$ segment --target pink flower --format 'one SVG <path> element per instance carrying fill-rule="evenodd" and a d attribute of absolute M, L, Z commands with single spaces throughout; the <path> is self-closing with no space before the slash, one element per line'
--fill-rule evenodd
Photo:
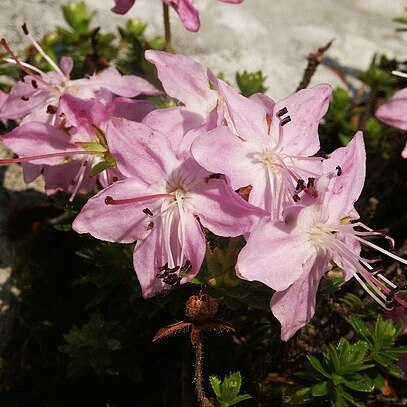
<path fill-rule="evenodd" d="M 2 137 L 3 143 L 21 158 L 8 160 L 0 160 L 0 164 L 9 164 L 13 162 L 22 162 L 25 181 L 30 182 L 42 173 L 45 181 L 45 189 L 49 195 L 61 190 L 72 194 L 68 204 L 72 201 L 77 193 L 89 193 L 94 187 L 96 183 L 96 177 L 92 175 L 95 167 L 107 158 L 108 146 L 100 144 L 101 140 L 96 136 L 94 126 L 105 129 L 107 120 L 113 117 L 124 117 L 132 120 L 141 121 L 146 114 L 155 108 L 149 101 L 113 98 L 108 91 L 105 95 L 105 104 L 93 99 L 81 99 L 65 93 L 60 99 L 60 107 L 64 114 L 65 126 L 56 127 L 45 123 L 37 122 L 29 122 L 21 125 L 8 134 Z M 113 179 L 123 178 L 117 170 L 110 170 L 97 172 L 99 181 L 104 188 L 112 183 Z"/>
<path fill-rule="evenodd" d="M 379 107 L 376 112 L 376 117 L 384 123 L 396 128 L 398 128 L 404 131 L 407 131 L 407 88 L 405 88 L 395 93 L 393 97 L 389 99 L 386 103 Z M 407 142 L 402 152 L 402 157 L 407 159 Z"/>
<path fill-rule="evenodd" d="M 108 187 L 89 200 L 74 222 L 73 229 L 80 233 L 89 233 L 96 238 L 108 241 L 126 243 L 137 241 L 134 253 L 134 267 L 141 285 L 144 297 L 150 297 L 161 291 L 179 283 L 185 283 L 198 273 L 205 254 L 206 244 L 201 225 L 220 236 L 235 236 L 249 232 L 265 213 L 261 210 L 252 206 L 239 197 L 223 180 L 218 179 L 202 168 L 191 158 L 181 160 L 176 157 L 169 141 L 164 135 L 144 125 L 122 119 L 113 119 L 108 126 L 106 134 L 110 150 L 117 162 L 118 169 L 127 178 Z"/>
<path fill-rule="evenodd" d="M 208 68 L 204 67 L 187 56 L 157 51 L 148 50 L 145 54 L 147 60 L 156 66 L 159 78 L 166 93 L 171 97 L 179 100 L 182 106 L 171 108 L 155 110 L 146 116 L 143 123 L 167 135 L 178 156 L 189 156 L 190 145 L 197 136 L 220 125 L 223 120 L 223 111 L 217 111 L 221 101 L 219 92 L 211 87 Z"/>
<path fill-rule="evenodd" d="M 178 15 L 185 28 L 190 31 L 195 32 L 199 30 L 200 26 L 200 22 L 198 10 L 193 6 L 193 0 L 163 0 L 164 3 L 173 8 Z M 115 0 L 115 5 L 111 10 L 118 14 L 123 14 L 127 13 L 134 4 L 136 0 Z M 244 0 L 219 0 L 226 3 L 238 4 Z"/>
<path fill-rule="evenodd" d="M 251 234 L 247 243 L 239 255 L 236 267 L 236 271 L 241 278 L 260 281 L 277 291 L 271 299 L 271 310 L 282 325 L 281 336 L 282 340 L 287 340 L 293 336 L 297 330 L 306 325 L 315 312 L 315 301 L 319 282 L 324 273 L 331 268 L 333 262 L 346 271 L 346 276 L 354 276 L 367 292 L 383 307 L 387 307 L 396 301 L 405 306 L 407 302 L 397 295 L 397 286 L 380 274 L 379 268 L 370 266 L 379 259 L 366 259 L 359 254 L 361 245 L 377 250 L 407 265 L 407 261 L 364 239 L 364 237 L 379 235 L 360 223 L 348 223 L 356 213 L 353 206 L 363 187 L 365 175 L 365 153 L 362 133 L 358 132 L 346 148 L 340 148 L 333 153 L 330 159 L 324 162 L 326 174 L 319 179 L 315 186 L 314 197 L 305 196 L 300 204 L 289 206 L 284 210 L 282 222 L 263 219 Z M 359 226 L 363 231 L 354 230 Z M 377 273 L 378 278 L 374 277 L 373 272 Z"/>
<path fill-rule="evenodd" d="M 116 95 L 124 97 L 135 97 L 141 94 L 157 94 L 161 93 L 145 80 L 136 76 L 122 76 L 115 68 L 110 67 L 103 71 L 88 78 L 72 80 L 68 77 L 73 67 L 72 58 L 66 57 L 61 58 L 60 67 L 46 54 L 23 25 L 24 31 L 32 44 L 55 71 L 45 73 L 31 65 L 18 60 L 3 38 L 0 43 L 12 57 L 7 61 L 16 64 L 28 75 L 22 76 L 20 81 L 13 86 L 7 99 L 0 107 L 0 119 L 23 119 L 27 122 L 35 120 L 57 125 L 57 117 L 62 113 L 59 102 L 62 95 L 72 95 L 82 99 L 97 98 L 102 89 Z"/>
<path fill-rule="evenodd" d="M 198 137 L 192 144 L 192 155 L 206 170 L 225 174 L 234 190 L 251 185 L 249 202 L 272 213 L 273 218 L 278 220 L 285 204 L 300 200 L 299 193 L 312 183 L 322 172 L 322 159 L 314 156 L 320 149 L 318 133 L 319 122 L 327 109 L 332 88 L 327 85 L 320 85 L 314 88 L 302 90 L 275 104 L 272 100 L 263 95 L 248 99 L 237 93 L 233 88 L 221 81 L 212 78 L 221 96 L 226 126 L 221 126 Z"/>

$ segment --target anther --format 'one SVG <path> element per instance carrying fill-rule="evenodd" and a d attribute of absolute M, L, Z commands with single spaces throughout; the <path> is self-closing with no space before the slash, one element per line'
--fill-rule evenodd
<path fill-rule="evenodd" d="M 340 176 L 344 173 L 343 172 L 342 168 L 338 165 L 335 169 L 337 170 L 337 175 Z"/>
<path fill-rule="evenodd" d="M 105 199 L 105 204 L 107 205 L 111 205 L 113 202 L 113 198 L 111 196 L 107 196 Z"/>
<path fill-rule="evenodd" d="M 147 225 L 146 229 L 149 230 L 153 229 L 154 225 L 154 222 L 149 222 Z"/>
<path fill-rule="evenodd" d="M 169 268 L 167 269 L 168 273 L 173 273 L 177 272 L 180 268 L 180 266 L 176 266 L 172 268 Z"/>
<path fill-rule="evenodd" d="M 76 181 L 74 180 L 72 180 L 68 183 L 73 186 L 76 185 Z"/>
<path fill-rule="evenodd" d="M 21 27 L 25 35 L 29 35 L 29 33 L 28 29 L 25 22 L 24 24 L 23 22 L 23 25 Z"/>
<path fill-rule="evenodd" d="M 192 266 L 191 262 L 189 261 L 191 260 L 186 260 L 186 262 L 184 264 L 181 268 L 181 272 L 189 272 L 191 270 Z"/>
<path fill-rule="evenodd" d="M 179 284 L 181 279 L 178 275 L 172 274 L 171 274 L 167 276 L 163 279 L 163 282 L 169 285 L 174 286 L 178 285 Z"/>
<path fill-rule="evenodd" d="M 161 271 L 168 270 L 168 262 L 167 262 L 162 266 L 158 267 L 158 270 Z"/>
<path fill-rule="evenodd" d="M 303 179 L 298 179 L 297 184 L 295 190 L 296 188 L 296 191 L 300 192 L 304 189 L 305 183 Z"/>
<path fill-rule="evenodd" d="M 294 194 L 292 197 L 294 201 L 295 202 L 301 201 L 299 200 L 301 199 L 300 196 L 298 194 Z"/>
<path fill-rule="evenodd" d="M 20 81 L 25 83 L 25 76 L 27 76 L 23 73 L 20 73 L 19 77 Z"/>
<path fill-rule="evenodd" d="M 21 100 L 25 101 L 29 101 L 29 97 L 25 96 L 23 96 L 22 95 Z"/>
<path fill-rule="evenodd" d="M 284 115 L 288 113 L 288 109 L 285 107 L 281 109 L 277 112 L 276 116 L 277 114 L 277 117 L 281 118 Z"/>
<path fill-rule="evenodd" d="M 149 208 L 146 208 L 141 211 L 146 214 L 148 216 L 153 216 L 153 214 Z"/>
<path fill-rule="evenodd" d="M 73 206 L 73 202 L 69 201 L 66 203 L 66 207 L 69 209 L 71 209 Z"/>
<path fill-rule="evenodd" d="M 309 189 L 314 188 L 315 182 L 315 178 L 311 177 L 309 177 L 307 183 L 307 189 Z"/>
<path fill-rule="evenodd" d="M 57 106 L 55 106 L 50 104 L 47 106 L 46 113 L 49 114 L 56 114 L 57 112 Z"/>
<path fill-rule="evenodd" d="M 112 179 L 113 182 L 117 182 L 118 181 L 118 177 L 116 176 L 115 175 Z"/>
<path fill-rule="evenodd" d="M 31 82 L 32 85 L 34 89 L 38 89 L 38 85 L 36 80 L 33 79 Z"/>
<path fill-rule="evenodd" d="M 291 117 L 290 116 L 286 116 L 288 117 L 283 118 L 280 123 L 280 126 L 284 126 L 285 125 L 291 121 Z"/>
<path fill-rule="evenodd" d="M 331 157 L 328 154 L 321 149 L 322 150 L 320 150 L 311 157 L 319 157 L 324 159 L 328 159 Z"/>

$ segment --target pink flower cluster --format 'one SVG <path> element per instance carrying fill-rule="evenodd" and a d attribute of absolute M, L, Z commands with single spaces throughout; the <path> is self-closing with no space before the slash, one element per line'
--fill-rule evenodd
<path fill-rule="evenodd" d="M 45 179 L 47 192 L 68 191 L 73 195 L 93 191 L 97 181 L 102 189 L 88 201 L 73 223 L 73 229 L 105 241 L 135 244 L 134 266 L 145 298 L 177 285 L 187 283 L 198 273 L 203 262 L 207 245 L 205 231 L 226 237 L 244 236 L 247 242 L 237 258 L 236 273 L 242 279 L 260 281 L 275 290 L 270 308 L 282 325 L 282 339 L 287 340 L 310 320 L 314 314 L 317 289 L 322 276 L 336 265 L 343 270 L 345 279 L 355 278 L 380 305 L 387 308 L 396 302 L 407 307 L 407 302 L 400 296 L 396 285 L 380 274 L 379 259 L 363 257 L 360 248 L 367 246 L 402 262 L 406 261 L 365 238 L 380 235 L 360 223 L 354 205 L 362 190 L 365 177 L 365 151 L 362 133 L 358 131 L 348 146 L 336 150 L 329 156 L 320 152 L 318 126 L 328 107 L 331 89 L 327 84 L 302 90 L 277 103 L 261 93 L 245 98 L 206 68 L 187 57 L 155 51 L 146 51 L 146 59 L 156 66 L 159 78 L 166 93 L 180 102 L 176 108 L 156 109 L 148 101 L 135 99 L 138 95 L 159 93 L 154 87 L 140 77 L 120 75 L 113 67 L 89 78 L 70 81 L 71 60 L 65 57 L 53 73 L 43 73 L 11 56 L 26 74 L 7 95 L 0 95 L 0 119 L 21 119 L 21 125 L 1 138 L 2 142 L 21 158 L 6 160 L 2 163 L 22 162 L 26 181 L 30 181 L 42 173 Z"/>
<path fill-rule="evenodd" d="M 188 31 L 197 32 L 200 27 L 200 20 L 198 11 L 193 4 L 194 0 L 162 0 L 164 4 L 165 4 L 173 8 L 178 15 L 181 21 L 184 26 Z M 115 0 L 115 5 L 111 10 L 118 14 L 123 14 L 127 13 L 134 4 L 136 0 Z M 243 0 L 219 0 L 225 3 L 229 3 L 238 4 L 243 2 Z"/>

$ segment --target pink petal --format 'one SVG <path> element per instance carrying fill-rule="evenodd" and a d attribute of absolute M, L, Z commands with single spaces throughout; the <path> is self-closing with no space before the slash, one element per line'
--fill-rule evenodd
<path fill-rule="evenodd" d="M 384 123 L 402 130 L 407 130 L 407 88 L 405 88 L 395 93 L 393 97 L 389 99 L 386 103 L 379 107 L 376 112 L 376 117 Z"/>
<path fill-rule="evenodd" d="M 74 191 L 76 185 L 72 185 L 72 181 L 76 179 L 78 173 L 82 166 L 82 160 L 74 160 L 69 162 L 53 166 L 45 166 L 43 172 L 45 183 L 45 188 L 48 195 L 51 195 L 59 191 L 71 193 Z M 96 182 L 96 177 L 91 177 L 90 174 L 91 170 L 88 166 L 83 180 L 78 191 L 79 193 L 84 194 L 91 192 L 95 186 Z"/>
<path fill-rule="evenodd" d="M 35 180 L 36 178 L 40 176 L 43 170 L 44 165 L 36 165 L 29 162 L 25 162 L 21 164 L 23 171 L 24 182 L 28 184 Z"/>
<path fill-rule="evenodd" d="M 1 139 L 5 146 L 21 157 L 26 157 L 38 155 L 49 154 L 66 151 L 74 151 L 79 150 L 77 146 L 69 141 L 69 135 L 65 132 L 54 127 L 40 122 L 33 122 L 19 126 L 9 133 L 5 135 Z M 45 164 L 52 165 L 60 164 L 64 159 L 64 157 L 56 157 L 54 158 L 46 158 L 33 161 L 35 165 Z"/>
<path fill-rule="evenodd" d="M 315 249 L 309 240 L 309 236 L 301 231 L 295 229 L 295 225 L 286 223 L 281 221 L 273 222 L 267 219 L 263 219 L 250 235 L 247 244 L 240 252 L 236 266 L 236 271 L 239 277 L 251 281 L 259 281 L 272 288 L 277 291 L 282 291 L 286 289 L 297 280 L 308 273 L 312 265 L 307 260 L 315 255 Z M 300 206 L 293 208 L 293 212 L 300 212 Z M 293 219 L 295 219 L 295 213 L 292 213 Z"/>
<path fill-rule="evenodd" d="M 163 0 L 166 4 L 174 8 L 183 24 L 186 29 L 193 32 L 197 32 L 200 27 L 200 23 L 198 11 L 196 9 L 193 5 L 193 0 Z"/>
<path fill-rule="evenodd" d="M 31 84 L 31 77 L 26 75 L 24 83 L 20 81 L 13 86 L 7 98 L 0 107 L 0 120 L 7 119 L 15 120 L 16 119 L 20 119 L 29 114 L 34 110 L 45 108 L 50 95 L 49 91 L 40 88 L 34 89 Z M 20 99 L 22 98 L 28 98 L 28 100 Z"/>
<path fill-rule="evenodd" d="M 192 144 L 191 153 L 198 163 L 209 171 L 226 175 L 233 189 L 237 189 L 251 184 L 256 174 L 257 167 L 253 161 L 252 155 L 258 150 L 257 146 L 250 142 L 235 136 L 231 132 L 226 126 L 221 126 L 198 137 Z"/>
<path fill-rule="evenodd" d="M 73 229 L 79 233 L 89 233 L 97 239 L 113 242 L 126 243 L 131 243 L 139 239 L 144 239 L 150 232 L 150 219 L 142 210 L 148 207 L 153 213 L 158 211 L 162 200 L 149 200 L 142 202 L 128 204 L 108 205 L 105 202 L 106 197 L 111 196 L 114 200 L 126 199 L 151 195 L 157 192 L 142 185 L 137 181 L 132 179 L 127 179 L 122 181 L 118 181 L 100 192 L 89 200 L 78 215 L 73 223 Z"/>
<path fill-rule="evenodd" d="M 161 109 L 157 109 L 153 111 L 144 118 L 143 123 L 156 130 L 160 131 L 168 137 L 171 143 L 173 150 L 176 151 L 179 147 L 186 133 L 195 128 L 199 127 L 202 122 L 202 117 L 196 113 L 191 112 L 184 107 L 174 107 L 176 108 Z"/>
<path fill-rule="evenodd" d="M 218 89 L 226 104 L 228 114 L 230 119 L 225 115 L 228 125 L 233 133 L 246 140 L 254 140 L 264 144 L 268 131 L 268 127 L 266 119 L 266 111 L 262 105 L 239 94 L 233 87 L 218 79 L 211 73 L 211 80 Z"/>
<path fill-rule="evenodd" d="M 311 266 L 310 272 L 304 274 L 288 288 L 281 292 L 276 292 L 273 296 L 270 303 L 272 312 L 281 324 L 281 340 L 287 341 L 300 329 L 306 325 L 312 318 L 315 312 L 316 296 L 320 280 L 325 271 L 327 271 L 327 259 L 323 256 L 318 256 L 314 255 L 308 259 L 309 267 Z"/>
<path fill-rule="evenodd" d="M 320 149 L 318 130 L 318 126 L 321 119 L 327 111 L 332 90 L 330 86 L 322 84 L 310 89 L 304 89 L 297 92 L 280 102 L 276 103 L 272 120 L 271 134 L 277 141 L 280 129 L 280 121 L 277 117 L 277 113 L 283 108 L 287 108 L 288 113 L 282 117 L 290 116 L 291 121 L 282 127 L 283 137 L 282 148 L 286 154 L 294 156 L 310 156 L 316 153 Z"/>
<path fill-rule="evenodd" d="M 145 52 L 145 58 L 150 62 L 156 66 L 159 78 L 162 83 L 164 89 L 168 95 L 181 101 L 188 109 L 205 117 L 216 107 L 217 101 L 217 92 L 210 89 L 208 77 L 206 68 L 189 58 L 183 55 L 166 53 L 167 52 L 149 50 Z"/>
<path fill-rule="evenodd" d="M 270 98 L 266 95 L 262 93 L 256 93 L 249 97 L 250 100 L 258 104 L 262 105 L 265 111 L 272 117 L 274 112 L 275 102 Z"/>
<path fill-rule="evenodd" d="M 133 260 L 136 273 L 142 289 L 143 297 L 148 298 L 153 296 L 160 292 L 170 289 L 170 285 L 166 284 L 160 279 L 156 277 L 159 267 L 165 264 L 168 260 L 164 247 L 162 232 L 162 226 L 155 227 L 151 234 L 144 240 L 138 241 L 135 248 Z M 185 256 L 191 262 L 192 268 L 188 276 L 183 278 L 181 283 L 186 283 L 198 273 L 203 261 L 206 249 L 206 241 L 198 222 L 193 216 L 186 214 L 184 219 L 186 236 L 185 243 Z"/>
<path fill-rule="evenodd" d="M 115 5 L 111 10 L 116 13 L 119 14 L 124 14 L 128 12 L 130 8 L 134 5 L 135 1 L 136 0 L 115 0 Z"/>
<path fill-rule="evenodd" d="M 206 182 L 200 184 L 191 191 L 191 205 L 195 214 L 198 215 L 201 223 L 215 234 L 221 236 L 237 236 L 245 234 L 251 231 L 261 218 L 265 217 L 268 213 L 261 209 L 251 205 L 244 200 L 229 187 L 223 180 L 214 179 L 210 179 Z"/>
<path fill-rule="evenodd" d="M 328 205 L 330 221 L 335 224 L 342 218 L 349 216 L 358 218 L 358 216 L 354 208 L 354 204 L 359 197 L 364 185 L 366 173 L 366 153 L 363 138 L 363 134 L 359 130 L 346 147 L 339 148 L 333 152 L 328 160 L 324 160 L 323 164 L 324 172 L 336 171 L 337 166 L 340 166 L 342 175 L 333 178 L 330 184 L 329 201 Z"/>
<path fill-rule="evenodd" d="M 136 100 L 118 97 L 113 100 L 109 107 L 111 111 L 111 115 L 114 117 L 118 117 L 133 121 L 140 122 L 144 119 L 146 115 L 153 111 L 155 108 L 154 104 L 149 101 L 145 100 Z"/>
<path fill-rule="evenodd" d="M 104 88 L 116 95 L 126 97 L 135 97 L 142 94 L 151 95 L 158 95 L 162 93 L 146 80 L 140 77 L 132 75 L 121 75 L 114 67 L 110 67 L 91 77 L 88 81 L 88 87 L 96 91 L 100 88 Z"/>
<path fill-rule="evenodd" d="M 61 97 L 59 106 L 61 111 L 65 114 L 68 123 L 81 131 L 82 129 L 89 135 L 93 134 L 92 124 L 98 126 L 103 122 L 107 121 L 110 116 L 108 108 L 101 103 L 94 99 L 83 99 L 67 94 L 66 94 Z"/>
<path fill-rule="evenodd" d="M 172 173 L 170 172 L 180 164 L 172 152 L 170 143 L 167 137 L 143 124 L 130 121 L 125 119 L 115 118 L 110 121 L 107 126 L 106 135 L 110 151 L 117 161 L 117 167 L 124 176 L 136 178 L 147 184 L 156 184 L 165 185 L 167 175 Z"/>
<path fill-rule="evenodd" d="M 61 58 L 60 63 L 60 67 L 65 76 L 68 78 L 73 68 L 73 61 L 71 57 L 67 57 L 65 56 Z"/>

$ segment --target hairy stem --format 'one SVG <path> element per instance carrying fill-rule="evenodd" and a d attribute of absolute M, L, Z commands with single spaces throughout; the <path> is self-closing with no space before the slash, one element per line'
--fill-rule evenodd
<path fill-rule="evenodd" d="M 205 395 L 203 385 L 203 375 L 202 371 L 203 351 L 203 347 L 202 338 L 200 334 L 195 345 L 195 354 L 194 375 L 194 379 L 195 387 L 199 403 L 201 407 L 207 407 L 209 403 Z"/>
<path fill-rule="evenodd" d="M 169 6 L 165 3 L 163 1 L 163 16 L 164 22 L 165 42 L 165 49 L 166 51 L 170 51 L 172 50 L 171 41 L 171 30 L 170 23 Z"/>

